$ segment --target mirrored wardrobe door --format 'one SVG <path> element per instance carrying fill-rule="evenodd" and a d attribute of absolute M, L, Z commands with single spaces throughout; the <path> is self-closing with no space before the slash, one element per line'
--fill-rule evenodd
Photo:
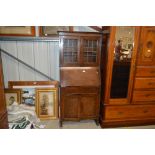
<path fill-rule="evenodd" d="M 110 98 L 113 99 L 118 99 L 127 98 L 128 92 L 128 87 L 130 75 L 131 63 L 134 45 L 134 39 L 135 31 L 135 27 L 121 26 L 120 27 L 116 27 L 115 40 L 115 46 L 113 56 L 113 65 L 111 83 Z"/>

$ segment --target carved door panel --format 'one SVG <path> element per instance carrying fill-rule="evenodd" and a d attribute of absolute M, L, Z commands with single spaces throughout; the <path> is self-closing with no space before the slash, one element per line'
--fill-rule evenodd
<path fill-rule="evenodd" d="M 137 62 L 138 60 L 137 64 L 140 65 L 146 65 L 150 66 L 151 65 L 155 65 L 155 27 L 142 27 L 140 41 L 138 55 Z"/>

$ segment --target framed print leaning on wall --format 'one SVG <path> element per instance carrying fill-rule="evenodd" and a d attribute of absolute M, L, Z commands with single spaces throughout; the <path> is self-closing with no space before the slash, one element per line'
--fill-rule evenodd
<path fill-rule="evenodd" d="M 17 105 L 21 103 L 21 89 L 5 89 L 5 93 L 6 103 L 7 106 L 13 105 Z"/>
<path fill-rule="evenodd" d="M 37 89 L 36 90 L 36 110 L 37 114 L 40 119 L 54 119 L 58 118 L 58 88 L 50 88 L 52 89 L 46 88 L 48 89 L 44 88 L 39 88 Z"/>
<path fill-rule="evenodd" d="M 73 27 L 71 26 L 40 26 L 39 32 L 40 30 L 39 34 L 40 32 L 40 36 L 56 36 L 59 34 L 56 32 L 61 31 L 73 31 Z"/>
<path fill-rule="evenodd" d="M 37 88 L 53 88 L 58 87 L 58 81 L 9 81 L 8 84 L 9 88 L 16 89 L 21 89 L 22 93 L 21 98 L 21 103 L 28 106 L 33 106 L 35 110 L 36 103 L 35 90 Z"/>
<path fill-rule="evenodd" d="M 35 27 L 33 26 L 0 26 L 0 36 L 35 36 Z"/>

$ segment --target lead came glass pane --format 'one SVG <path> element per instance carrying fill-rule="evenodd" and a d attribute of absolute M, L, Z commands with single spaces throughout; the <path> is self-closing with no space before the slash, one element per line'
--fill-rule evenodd
<path fill-rule="evenodd" d="M 78 48 L 78 40 L 76 39 L 64 39 L 64 40 L 63 44 L 64 42 L 63 48 L 64 46 L 63 51 L 64 63 L 72 63 L 73 64 L 78 62 L 78 56 L 77 58 Z"/>
<path fill-rule="evenodd" d="M 97 40 L 84 40 L 84 60 L 83 58 L 84 62 L 85 63 L 96 63 L 97 61 Z"/>

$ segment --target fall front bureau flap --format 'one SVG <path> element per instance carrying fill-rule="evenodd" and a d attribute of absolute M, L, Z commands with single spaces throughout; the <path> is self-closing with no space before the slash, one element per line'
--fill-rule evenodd
<path fill-rule="evenodd" d="M 61 83 L 61 87 L 72 86 L 100 86 L 100 79 L 99 68 L 97 67 L 61 67 L 60 69 Z"/>

